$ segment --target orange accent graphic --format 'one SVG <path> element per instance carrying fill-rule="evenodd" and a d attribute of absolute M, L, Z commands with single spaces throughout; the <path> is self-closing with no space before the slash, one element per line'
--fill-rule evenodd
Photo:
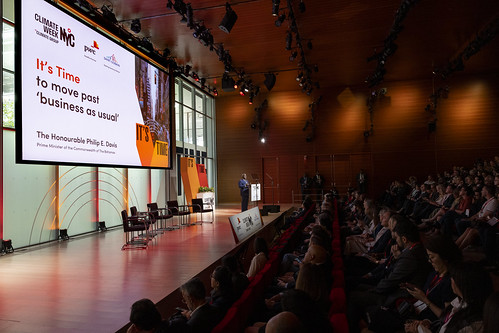
<path fill-rule="evenodd" d="M 196 164 L 194 158 L 186 157 L 182 157 L 180 160 L 180 166 L 182 181 L 183 182 L 185 195 L 187 202 L 192 202 L 192 199 L 196 197 L 200 186 L 197 171 Z"/>
<path fill-rule="evenodd" d="M 153 144 L 152 136 L 149 127 L 145 125 L 136 123 L 136 145 L 140 160 L 142 166 L 153 167 L 168 167 L 169 158 L 168 157 L 168 149 L 169 151 L 168 143 L 158 140 Z"/>
<path fill-rule="evenodd" d="M 93 47 L 97 49 L 99 49 L 98 43 L 95 41 L 93 41 Z"/>

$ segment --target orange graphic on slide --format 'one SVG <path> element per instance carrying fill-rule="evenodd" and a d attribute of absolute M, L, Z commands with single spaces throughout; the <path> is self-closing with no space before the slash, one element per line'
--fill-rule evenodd
<path fill-rule="evenodd" d="M 168 143 L 158 140 L 153 144 L 152 136 L 149 127 L 145 125 L 136 123 L 136 145 L 140 160 L 142 166 L 159 167 L 168 167 Z"/>

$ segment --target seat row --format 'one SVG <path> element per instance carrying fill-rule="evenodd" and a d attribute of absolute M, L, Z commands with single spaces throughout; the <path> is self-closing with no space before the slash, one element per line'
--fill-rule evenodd
<path fill-rule="evenodd" d="M 246 326 L 248 320 L 252 315 L 256 305 L 263 299 L 264 290 L 271 284 L 273 279 L 277 275 L 283 254 L 292 250 L 298 242 L 300 238 L 301 230 L 305 227 L 307 219 L 314 213 L 315 206 L 312 206 L 304 215 L 296 220 L 279 238 L 275 245 L 269 251 L 269 258 L 264 267 L 250 282 L 250 283 L 241 296 L 229 309 L 222 321 L 212 330 L 212 333 L 233 332 L 242 332 Z"/>
<path fill-rule="evenodd" d="M 148 243 L 156 234 L 177 229 L 183 226 L 189 226 L 195 224 L 200 224 L 204 222 L 213 223 L 214 219 L 214 211 L 213 206 L 203 203 L 203 199 L 192 199 L 191 205 L 179 205 L 177 200 L 167 202 L 167 207 L 163 208 L 158 207 L 157 203 L 151 203 L 147 204 L 148 212 L 139 212 L 135 206 L 130 207 L 130 217 L 125 209 L 121 212 L 124 232 L 126 236 L 125 244 L 122 246 L 122 250 L 129 249 L 143 249 L 147 248 Z M 190 217 L 191 213 L 196 213 L 201 214 L 201 218 L 192 224 Z M 203 221 L 203 213 L 211 212 L 212 216 L 211 221 Z M 174 224 L 173 216 L 177 216 L 177 224 Z M 171 225 L 167 224 L 167 220 L 171 220 Z"/>

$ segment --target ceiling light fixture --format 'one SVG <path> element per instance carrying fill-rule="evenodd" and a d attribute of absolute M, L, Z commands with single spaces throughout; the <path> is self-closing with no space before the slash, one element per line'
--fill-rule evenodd
<path fill-rule="evenodd" d="M 274 16 L 278 16 L 279 10 L 280 0 L 273 0 L 272 3 L 273 3 L 272 10 L 272 15 Z"/>
<path fill-rule="evenodd" d="M 135 33 L 137 34 L 140 33 L 141 29 L 141 24 L 139 19 L 133 19 L 131 23 L 131 30 Z"/>
<path fill-rule="evenodd" d="M 278 17 L 278 18 L 275 22 L 276 27 L 280 27 L 286 18 L 286 16 L 287 15 L 283 14 Z"/>
<path fill-rule="evenodd" d="M 228 34 L 232 29 L 236 22 L 238 17 L 234 10 L 233 11 L 229 3 L 227 1 L 226 6 L 226 11 L 225 15 L 219 25 L 219 28 L 223 31 Z"/>

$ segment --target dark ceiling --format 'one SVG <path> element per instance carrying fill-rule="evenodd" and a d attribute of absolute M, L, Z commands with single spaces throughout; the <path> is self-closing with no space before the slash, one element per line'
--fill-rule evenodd
<path fill-rule="evenodd" d="M 401 4 L 414 3 L 400 23 L 403 29 L 397 33 L 394 42 L 398 47 L 395 53 L 386 59 L 384 81 L 430 79 L 434 67 L 441 68 L 460 53 L 486 26 L 499 17 L 499 1 L 495 0 L 375 0 L 302 0 L 306 9 L 302 14 L 298 8 L 300 0 L 281 0 L 281 13 L 289 14 L 288 3 L 292 3 L 299 35 L 302 39 L 305 61 L 311 67 L 318 65 L 319 72 L 311 71 L 311 77 L 314 82 L 318 81 L 322 91 L 326 87 L 363 86 L 368 76 L 374 73 L 377 61 L 366 62 L 367 57 L 383 51 L 385 40 L 391 32 L 398 10 L 404 10 Z M 276 17 L 272 15 L 272 0 L 229 1 L 238 18 L 232 30 L 228 35 L 217 27 L 225 14 L 225 2 L 221 0 L 200 0 L 191 2 L 194 22 L 201 22 L 210 29 L 215 45 L 222 43 L 224 48 L 230 51 L 233 66 L 239 70 L 243 69 L 256 85 L 263 87 L 264 72 L 278 72 L 276 90 L 301 90 L 295 79 L 299 71 L 298 60 L 290 62 L 289 57 L 293 50 L 285 50 L 289 21 L 285 21 L 279 28 L 275 24 Z M 166 8 L 166 0 L 97 0 L 90 2 L 97 8 L 107 5 L 112 6 L 118 22 L 129 31 L 132 19 L 140 19 L 142 29 L 138 37 L 148 37 L 158 51 L 168 47 L 179 65 L 189 64 L 199 76 L 207 78 L 207 84 L 221 90 L 221 77 L 224 72 L 224 64 L 220 62 L 217 55 L 199 42 L 185 23 L 180 22 L 181 17 L 175 10 Z M 464 73 L 494 72 L 499 70 L 499 38 L 495 38 L 464 64 Z M 310 38 L 312 49 L 305 46 Z"/>

